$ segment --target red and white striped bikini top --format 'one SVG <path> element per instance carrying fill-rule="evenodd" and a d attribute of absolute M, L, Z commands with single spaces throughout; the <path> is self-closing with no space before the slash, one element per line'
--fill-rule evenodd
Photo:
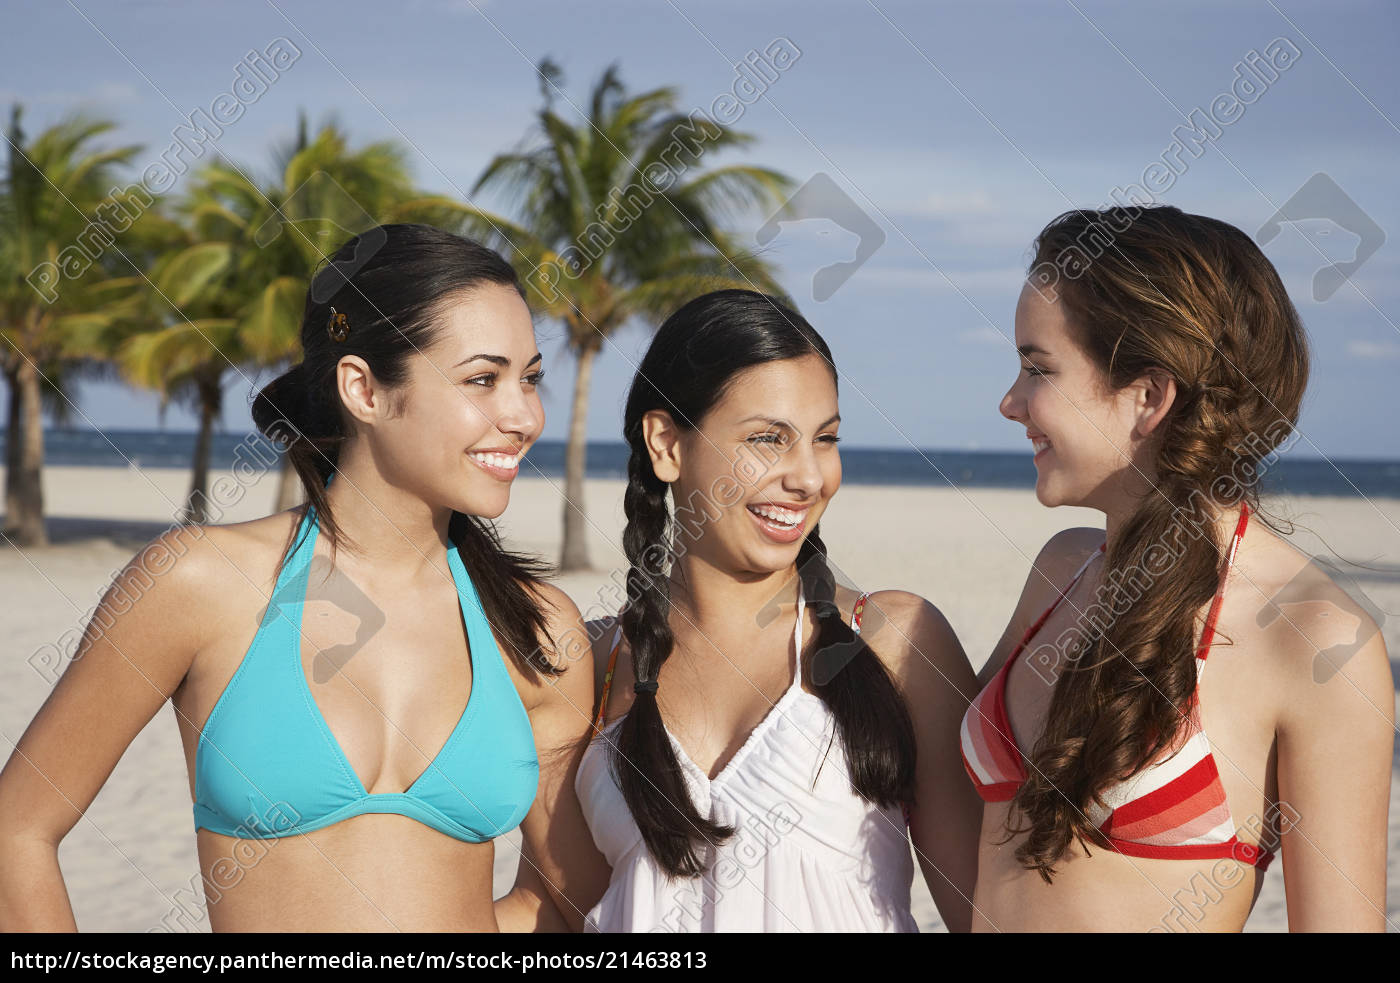
<path fill-rule="evenodd" d="M 1118 852 L 1137 857 L 1189 859 L 1233 858 L 1264 870 L 1273 859 L 1273 852 L 1239 840 L 1208 740 L 1201 727 L 1195 691 L 1183 727 L 1182 740 L 1159 760 L 1102 793 L 1105 808 L 1092 804 L 1088 815 Z M 984 802 L 1010 801 L 1027 778 L 1025 759 L 1014 741 L 1005 703 L 1007 674 L 1016 659 L 1071 590 L 1104 546 L 1099 546 L 1047 611 L 1034 623 L 984 690 L 972 701 L 961 725 L 962 757 L 968 773 Z M 1228 555 L 1226 570 L 1209 611 L 1196 656 L 1198 684 L 1213 637 L 1229 570 L 1233 564 L 1248 521 L 1248 506 L 1244 504 Z"/>

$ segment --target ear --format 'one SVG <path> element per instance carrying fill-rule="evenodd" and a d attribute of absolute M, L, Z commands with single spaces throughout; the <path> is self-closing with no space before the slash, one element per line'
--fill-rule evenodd
<path fill-rule="evenodd" d="M 1171 374 L 1161 369 L 1151 369 L 1134 384 L 1136 419 L 1135 429 L 1138 435 L 1145 438 L 1151 436 L 1162 424 L 1174 404 L 1177 391 L 1175 381 Z"/>
<path fill-rule="evenodd" d="M 336 367 L 336 380 L 338 393 L 342 403 L 353 418 L 363 423 L 372 424 L 388 414 L 387 391 L 377 383 L 367 363 L 361 357 L 348 355 L 340 359 Z"/>
<path fill-rule="evenodd" d="M 679 479 L 681 460 L 680 441 L 681 431 L 667 410 L 652 410 L 644 414 L 642 421 L 643 439 L 651 457 L 653 469 L 660 480 L 669 485 Z"/>

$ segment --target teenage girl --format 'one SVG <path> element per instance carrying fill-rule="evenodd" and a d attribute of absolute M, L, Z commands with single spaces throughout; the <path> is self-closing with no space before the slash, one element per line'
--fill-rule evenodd
<path fill-rule="evenodd" d="M 73 660 L 0 774 L 0 928 L 58 930 L 76 927 L 58 862 L 58 846 L 94 798 L 126 747 L 168 699 L 175 708 L 185 751 L 206 898 L 214 930 L 289 931 L 495 930 L 492 895 L 493 840 L 520 824 L 542 883 L 565 920 L 576 924 L 601 889 L 588 876 L 607 873 L 589 840 L 544 843 L 549 818 L 578 813 L 572 785 L 577 758 L 554 750 L 584 738 L 592 695 L 589 653 L 558 651 L 554 641 L 583 631 L 578 610 L 561 591 L 540 581 L 536 562 L 502 550 L 489 521 L 505 509 L 520 460 L 542 431 L 541 359 L 521 290 L 510 265 L 484 246 L 426 226 L 391 224 L 346 242 L 310 284 L 302 325 L 304 360 L 260 392 L 252 412 L 261 431 L 284 442 L 310 501 L 302 508 L 231 526 L 182 528 L 155 541 L 118 577 Z M 271 841 L 251 851 L 244 840 Z"/>
<path fill-rule="evenodd" d="M 599 695 L 594 739 L 578 772 L 577 789 L 592 836 L 612 867 L 611 883 L 588 917 L 588 929 L 602 931 L 917 931 L 909 903 L 915 854 L 945 922 L 954 930 L 968 927 L 980 805 L 961 772 L 956 729 L 976 683 L 960 645 L 940 611 L 920 596 L 893 589 L 864 594 L 835 584 L 818 528 L 841 481 L 837 379 L 829 347 L 803 318 L 770 296 L 729 289 L 687 303 L 661 326 L 640 366 L 626 404 L 624 433 L 631 450 L 624 545 L 630 565 L 621 617 L 591 623 Z"/>
<path fill-rule="evenodd" d="M 1042 549 L 1005 633 L 982 672 L 986 687 L 967 712 L 960 735 L 966 769 L 986 804 L 973 921 L 979 930 L 1237 930 L 1243 927 L 1269 864 L 1281 851 L 1291 929 L 1372 930 L 1384 926 L 1387 808 L 1393 737 L 1393 690 L 1384 643 L 1373 621 L 1315 566 L 1272 531 L 1259 510 L 1258 475 L 1296 423 L 1309 367 L 1303 328 L 1274 268 L 1247 235 L 1224 222 L 1162 207 L 1067 212 L 1042 230 L 1014 322 L 1022 370 L 1001 403 L 1001 414 L 1023 427 L 1033 449 L 1040 503 L 1098 508 L 1107 529 L 1066 529 Z"/>

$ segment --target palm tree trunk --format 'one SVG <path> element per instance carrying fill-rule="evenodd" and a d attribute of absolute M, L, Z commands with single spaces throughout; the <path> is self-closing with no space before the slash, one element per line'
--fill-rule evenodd
<path fill-rule="evenodd" d="M 12 504 L 7 504 L 8 512 L 7 525 L 13 529 L 11 537 L 20 547 L 43 547 L 49 544 L 45 523 L 42 487 L 42 469 L 44 450 L 39 372 L 34 362 L 21 358 L 16 370 L 16 379 L 19 396 L 19 453 L 12 458 L 14 474 Z"/>
<path fill-rule="evenodd" d="M 192 484 L 185 510 L 184 521 L 194 524 L 201 524 L 207 521 L 208 483 L 209 466 L 211 453 L 213 424 L 220 414 L 222 393 L 220 383 L 221 372 L 217 368 L 200 378 L 198 385 L 200 424 L 194 452 Z"/>
<path fill-rule="evenodd" d="M 5 466 L 6 470 L 5 504 L 6 514 L 3 531 L 7 536 L 14 531 L 18 506 L 19 463 L 22 437 L 21 426 L 22 417 L 20 389 L 16 371 L 7 365 L 4 374 L 7 385 L 8 405 Z"/>
<path fill-rule="evenodd" d="M 566 478 L 563 533 L 560 572 L 589 569 L 590 565 L 587 547 L 587 530 L 584 500 L 584 485 L 586 470 L 586 423 L 593 362 L 600 348 L 600 341 L 593 340 L 596 335 L 589 338 L 579 350 L 574 392 L 566 454 Z"/>

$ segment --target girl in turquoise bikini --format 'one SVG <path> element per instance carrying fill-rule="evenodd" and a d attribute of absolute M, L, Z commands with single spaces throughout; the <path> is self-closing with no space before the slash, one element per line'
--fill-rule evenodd
<path fill-rule="evenodd" d="M 259 429 L 282 442 L 309 495 L 306 507 L 231 526 L 180 528 L 151 543 L 116 580 L 76 655 L 0 775 L 0 930 L 70 930 L 76 927 L 58 862 L 58 846 L 97 794 L 126 747 L 169 699 L 177 714 L 188 767 L 201 868 L 212 928 L 239 931 L 493 931 L 493 840 L 520 825 L 527 855 L 559 912 L 576 928 L 606 881 L 606 869 L 590 841 L 572 791 L 577 752 L 588 730 L 593 683 L 589 651 L 563 651 L 554 640 L 584 637 L 579 611 L 564 593 L 540 580 L 540 565 L 502 549 L 489 522 L 504 511 L 521 459 L 542 431 L 541 358 L 516 274 L 497 253 L 426 225 L 377 228 L 345 244 L 313 281 L 302 322 L 304 360 L 261 391 L 252 411 Z M 119 611 L 113 598 L 140 598 Z M 272 841 L 252 852 L 245 840 Z"/>

